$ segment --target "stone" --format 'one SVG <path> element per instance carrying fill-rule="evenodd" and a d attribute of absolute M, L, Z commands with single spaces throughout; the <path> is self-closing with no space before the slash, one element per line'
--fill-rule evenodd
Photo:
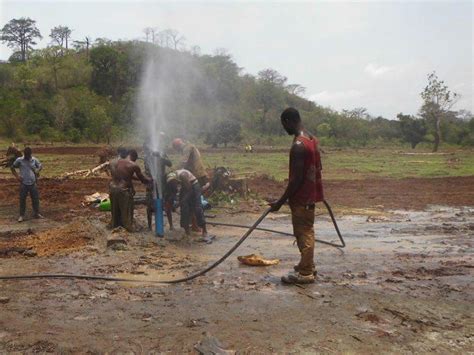
<path fill-rule="evenodd" d="M 23 256 L 24 255 L 28 257 L 33 257 L 37 256 L 37 252 L 33 250 L 29 249 L 30 250 L 26 250 L 23 252 Z"/>

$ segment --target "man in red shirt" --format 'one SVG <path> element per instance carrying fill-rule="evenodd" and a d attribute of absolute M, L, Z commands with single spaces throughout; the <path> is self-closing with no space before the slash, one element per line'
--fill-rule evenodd
<path fill-rule="evenodd" d="M 270 204 L 272 213 L 278 211 L 284 203 L 288 200 L 291 210 L 293 229 L 301 256 L 300 262 L 294 267 L 295 272 L 281 278 L 283 283 L 313 283 L 315 279 L 314 250 L 314 219 L 315 203 L 324 200 L 321 175 L 322 168 L 320 154 L 318 148 L 318 140 L 304 129 L 299 113 L 295 108 L 286 108 L 281 115 L 281 122 L 286 132 L 294 137 L 293 143 L 290 152 L 289 181 L 286 190 L 280 199 Z"/>

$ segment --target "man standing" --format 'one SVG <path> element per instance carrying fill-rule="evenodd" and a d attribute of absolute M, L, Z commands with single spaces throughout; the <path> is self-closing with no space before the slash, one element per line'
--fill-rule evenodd
<path fill-rule="evenodd" d="M 133 161 L 126 159 L 128 152 L 125 150 L 120 152 L 120 157 L 117 161 L 111 162 L 111 170 L 112 180 L 109 185 L 109 192 L 111 204 L 111 211 L 112 215 L 111 226 L 113 228 L 120 226 L 122 226 L 130 232 L 134 230 L 133 226 L 134 204 L 134 191 L 132 179 L 135 177 L 143 183 L 148 184 L 152 184 L 152 179 L 148 178 L 143 175 L 139 166 Z"/>
<path fill-rule="evenodd" d="M 180 225 L 185 231 L 186 235 L 190 236 L 190 222 L 193 215 L 196 216 L 197 224 L 202 230 L 202 237 L 204 241 L 208 242 L 212 241 L 208 237 L 205 218 L 201 201 L 201 197 L 202 193 L 200 185 L 196 177 L 189 171 L 184 169 L 183 169 L 182 169 L 169 173 L 166 179 L 167 185 L 167 189 L 172 196 L 176 196 L 179 186 L 181 187 L 179 199 L 179 203 L 181 211 L 181 216 Z"/>
<path fill-rule="evenodd" d="M 291 273 L 287 276 L 282 276 L 282 283 L 311 283 L 315 281 L 314 248 L 314 218 L 315 203 L 323 200 L 322 178 L 321 173 L 322 168 L 320 154 L 318 148 L 318 140 L 304 129 L 299 113 L 295 108 L 286 108 L 281 115 L 281 122 L 286 132 L 294 137 L 293 143 L 290 152 L 289 181 L 286 190 L 279 200 L 270 204 L 272 213 L 278 211 L 284 203 L 288 200 L 290 206 L 294 233 L 301 256 L 300 262 L 294 268 L 296 273 Z"/>
<path fill-rule="evenodd" d="M 203 191 L 206 191 L 209 186 L 209 180 L 204 166 L 202 160 L 201 155 L 198 149 L 192 144 L 188 142 L 184 144 L 183 139 L 177 138 L 173 140 L 172 145 L 173 149 L 183 155 L 183 158 L 181 162 L 178 166 L 179 169 L 185 169 L 191 172 L 197 179 Z"/>
<path fill-rule="evenodd" d="M 38 159 L 32 156 L 32 151 L 30 147 L 26 147 L 24 150 L 23 156 L 16 159 L 11 167 L 11 170 L 16 179 L 20 182 L 20 215 L 17 222 L 21 222 L 25 219 L 26 201 L 28 194 L 31 196 L 34 218 L 42 218 L 39 212 L 39 195 L 37 187 L 37 181 L 38 175 L 42 168 L 42 166 Z M 17 173 L 16 168 L 19 168 L 19 174 Z"/>

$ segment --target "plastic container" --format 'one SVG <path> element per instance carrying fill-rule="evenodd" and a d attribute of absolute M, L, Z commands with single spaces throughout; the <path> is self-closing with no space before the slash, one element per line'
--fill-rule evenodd
<path fill-rule="evenodd" d="M 101 201 L 99 205 L 99 210 L 102 211 L 111 211 L 111 203 L 109 199 L 104 199 L 106 200 Z"/>

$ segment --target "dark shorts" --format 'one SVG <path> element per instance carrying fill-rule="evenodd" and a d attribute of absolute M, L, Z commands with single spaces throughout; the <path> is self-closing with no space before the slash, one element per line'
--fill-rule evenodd
<path fill-rule="evenodd" d="M 200 183 L 194 183 L 191 188 L 191 192 L 186 199 L 181 201 L 181 218 L 180 223 L 182 228 L 189 228 L 190 223 L 193 215 L 196 215 L 197 225 L 201 228 L 205 226 L 206 222 L 205 221 L 204 212 L 202 207 L 201 198 L 202 193 Z"/>

